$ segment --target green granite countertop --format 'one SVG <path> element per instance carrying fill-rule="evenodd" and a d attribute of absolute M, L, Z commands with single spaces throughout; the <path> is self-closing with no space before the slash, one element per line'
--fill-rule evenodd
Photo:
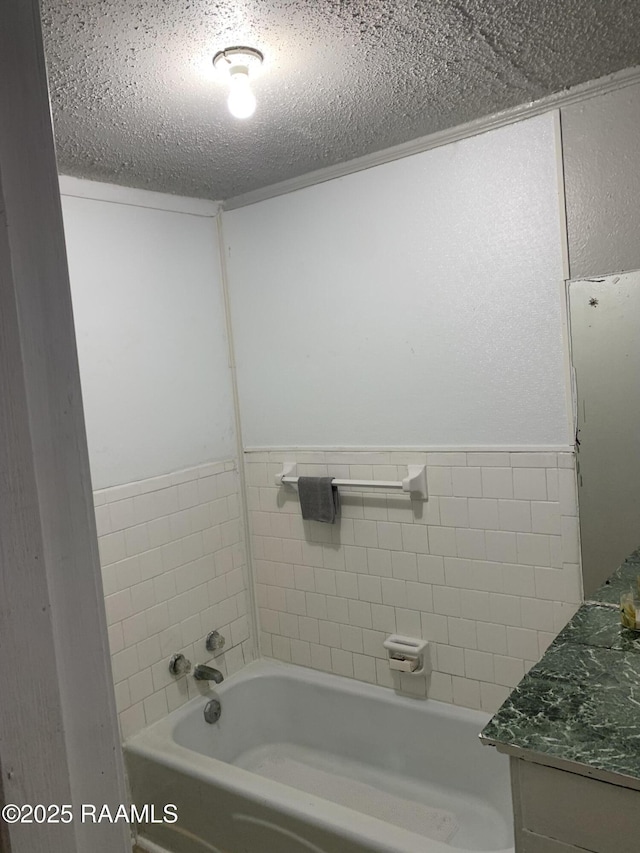
<path fill-rule="evenodd" d="M 537 753 L 541 760 L 561 766 L 566 762 L 579 765 L 575 770 L 592 776 L 593 770 L 640 779 L 640 634 L 621 627 L 619 607 L 620 594 L 635 586 L 640 570 L 640 549 L 631 555 L 578 611 L 552 644 L 539 663 L 530 670 L 482 732 L 481 739 L 488 744 L 506 747 L 506 751 Z"/>

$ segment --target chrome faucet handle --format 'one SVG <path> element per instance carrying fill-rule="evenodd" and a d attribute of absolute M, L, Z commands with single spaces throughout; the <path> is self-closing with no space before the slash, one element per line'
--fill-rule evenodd
<path fill-rule="evenodd" d="M 217 630 L 213 630 L 207 635 L 205 643 L 207 651 L 213 652 L 218 651 L 224 647 L 226 640 Z"/>
<path fill-rule="evenodd" d="M 191 662 L 181 653 L 176 653 L 171 658 L 169 662 L 169 670 L 171 674 L 177 677 L 189 674 L 191 672 L 192 666 Z"/>

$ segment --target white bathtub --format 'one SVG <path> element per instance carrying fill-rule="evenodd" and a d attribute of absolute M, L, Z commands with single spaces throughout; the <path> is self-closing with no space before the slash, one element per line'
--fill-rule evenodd
<path fill-rule="evenodd" d="M 176 824 L 144 824 L 139 836 L 174 853 L 395 853 L 453 853 L 457 851 L 514 851 L 508 762 L 492 749 L 481 746 L 477 736 L 488 716 L 442 703 L 399 697 L 389 690 L 295 666 L 259 660 L 223 683 L 215 691 L 223 706 L 219 723 L 207 724 L 202 716 L 206 697 L 196 699 L 129 740 L 124 748 L 135 803 L 154 803 L 158 815 L 166 803 L 176 804 L 179 818 Z"/>

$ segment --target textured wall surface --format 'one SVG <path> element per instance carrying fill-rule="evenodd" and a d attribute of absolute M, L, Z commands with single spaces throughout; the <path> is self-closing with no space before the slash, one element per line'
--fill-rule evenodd
<path fill-rule="evenodd" d="M 554 125 L 553 115 L 547 115 L 223 214 L 228 251 L 232 314 L 245 447 L 343 447 L 567 445 L 571 442 L 566 408 L 560 288 L 563 276 Z"/>
<path fill-rule="evenodd" d="M 489 0 L 423 3 L 391 0 L 308 0 L 304 2 L 244 0 L 195 0 L 189 3 L 168 3 L 157 0 L 44 1 L 43 16 L 59 161 L 63 173 L 174 193 L 222 199 L 503 110 L 640 62 L 640 5 L 634 0 Z M 255 87 L 259 105 L 255 117 L 243 124 L 230 117 L 225 104 L 227 87 L 215 77 L 210 60 L 217 50 L 236 44 L 251 44 L 264 52 L 265 64 Z"/>
<path fill-rule="evenodd" d="M 575 611 L 581 599 L 574 461 L 571 453 L 460 452 L 451 453 L 275 452 L 245 453 L 249 505 L 263 654 L 448 702 L 494 712 Z M 273 476 L 282 469 L 282 461 L 298 461 L 298 475 L 399 480 L 408 464 L 427 464 L 428 502 L 413 502 L 403 493 L 341 491 L 343 508 L 340 523 L 333 525 L 302 521 L 296 491 L 275 487 Z M 381 641 L 393 632 L 431 640 L 431 678 L 391 674 Z"/>
<path fill-rule="evenodd" d="M 638 139 L 640 124 L 640 87 L 637 84 L 562 110 L 562 124 L 571 278 L 580 278 L 640 268 L 640 241 L 638 237 L 638 223 L 640 219 L 640 157 Z"/>
<path fill-rule="evenodd" d="M 177 679 L 168 672 L 170 655 L 181 651 L 194 663 L 211 663 L 227 676 L 254 658 L 247 598 L 248 577 L 240 514 L 240 502 L 237 469 L 234 461 L 207 465 L 95 492 L 96 514 L 114 681 L 122 735 L 126 738 L 208 688 L 199 684 L 190 676 Z M 205 645 L 206 635 L 217 628 L 226 638 L 225 650 L 213 660 Z"/>
<path fill-rule="evenodd" d="M 85 198 L 63 197 L 63 212 L 93 485 L 95 489 L 143 479 L 206 462 L 227 459 L 236 455 L 234 417 L 215 223 L 213 218 Z"/>

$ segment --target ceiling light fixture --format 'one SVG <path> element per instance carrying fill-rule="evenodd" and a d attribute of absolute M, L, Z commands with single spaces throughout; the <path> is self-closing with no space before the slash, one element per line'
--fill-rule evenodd
<path fill-rule="evenodd" d="M 227 102 L 229 110 L 234 117 L 241 119 L 248 118 L 254 113 L 256 106 L 256 99 L 249 83 L 249 74 L 251 69 L 259 67 L 263 61 L 263 54 L 256 49 L 244 46 L 228 47 L 216 53 L 213 59 L 213 64 L 216 69 L 228 73 L 230 80 L 230 91 Z"/>

